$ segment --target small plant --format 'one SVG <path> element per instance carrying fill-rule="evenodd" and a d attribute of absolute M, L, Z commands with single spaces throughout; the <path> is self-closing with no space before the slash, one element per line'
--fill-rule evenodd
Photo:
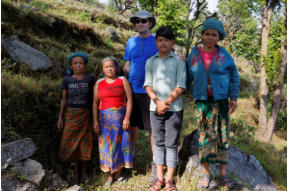
<path fill-rule="evenodd" d="M 132 172 L 132 177 L 135 177 L 137 172 L 137 170 L 133 169 Z"/>
<path fill-rule="evenodd" d="M 105 39 L 104 42 L 108 47 L 113 48 L 113 42 L 109 39 Z"/>
<path fill-rule="evenodd" d="M 17 177 L 20 178 L 18 179 L 22 182 L 26 180 L 26 176 L 22 175 Z"/>
<path fill-rule="evenodd" d="M 67 172 L 66 180 L 68 180 L 69 181 L 73 179 L 74 169 L 73 171 L 70 167 Z"/>
<path fill-rule="evenodd" d="M 246 120 L 240 119 L 236 118 L 238 119 L 231 119 L 230 122 L 230 130 L 233 134 L 234 137 L 250 137 L 252 134 L 254 137 L 255 133 L 255 129 L 252 125 L 251 127 Z"/>

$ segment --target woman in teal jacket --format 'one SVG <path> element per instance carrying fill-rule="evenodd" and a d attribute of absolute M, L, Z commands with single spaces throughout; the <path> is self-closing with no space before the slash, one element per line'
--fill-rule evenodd
<path fill-rule="evenodd" d="M 213 18 L 209 18 L 204 23 L 201 33 L 202 42 L 203 46 L 193 48 L 188 58 L 188 87 L 193 81 L 193 93 L 192 93 L 196 106 L 196 112 L 197 124 L 199 132 L 199 155 L 201 164 L 203 167 L 203 176 L 199 179 L 198 186 L 201 188 L 208 188 L 210 183 L 209 163 L 220 163 L 220 181 L 229 188 L 234 187 L 235 182 L 226 176 L 226 166 L 228 157 L 229 141 L 229 109 L 232 114 L 237 106 L 237 98 L 239 94 L 239 88 L 240 82 L 237 68 L 232 57 L 224 48 L 217 45 L 219 41 L 224 39 L 226 35 L 221 22 Z"/>

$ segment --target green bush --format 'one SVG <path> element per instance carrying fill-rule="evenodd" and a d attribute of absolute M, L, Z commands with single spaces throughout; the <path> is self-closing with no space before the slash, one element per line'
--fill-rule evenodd
<path fill-rule="evenodd" d="M 12 139 L 17 139 L 23 137 L 31 137 L 38 147 L 34 156 L 45 165 L 51 165 L 51 162 L 56 161 L 57 139 L 57 123 L 61 96 L 60 85 L 60 81 L 53 81 L 48 79 L 48 77 L 42 77 L 38 79 L 29 78 L 22 75 L 13 75 L 5 71 L 2 71 L 1 84 L 2 92 L 1 96 L 2 104 L 2 110 L 1 114 L 2 120 L 2 135 L 14 135 L 9 137 L 3 137 L 4 142 L 13 141 Z"/>
<path fill-rule="evenodd" d="M 242 119 L 241 119 L 235 118 L 237 119 L 231 119 L 230 122 L 230 132 L 233 133 L 233 137 L 237 138 L 240 137 L 250 137 L 252 134 L 254 137 L 255 133 L 255 129 L 254 127 L 249 125 L 248 122 Z"/>

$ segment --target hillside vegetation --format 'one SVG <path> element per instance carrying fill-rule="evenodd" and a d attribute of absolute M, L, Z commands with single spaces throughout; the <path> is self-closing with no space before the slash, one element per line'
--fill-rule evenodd
<path fill-rule="evenodd" d="M 46 71 L 33 72 L 23 65 L 14 62 L 2 47 L 1 52 L 1 65 L 2 71 L 1 82 L 1 98 L 2 104 L 1 121 L 2 131 L 1 138 L 2 144 L 26 137 L 31 137 L 37 146 L 37 151 L 33 157 L 42 163 L 45 168 L 59 172 L 62 177 L 67 179 L 71 178 L 70 166 L 66 167 L 59 163 L 57 156 L 58 145 L 60 136 L 56 127 L 61 97 L 60 84 L 63 77 L 66 73 L 67 57 L 71 52 L 80 51 L 88 53 L 89 57 L 89 62 L 87 66 L 87 71 L 93 73 L 98 77 L 101 73 L 100 64 L 104 57 L 113 55 L 123 63 L 122 59 L 126 42 L 128 38 L 136 34 L 129 20 L 130 15 L 124 16 L 106 12 L 104 5 L 97 3 L 83 3 L 78 1 L 60 0 L 30 0 L 29 5 L 18 1 L 2 0 L 1 5 L 2 28 L 1 38 L 15 38 L 26 43 L 47 55 L 54 65 Z M 267 144 L 260 141 L 254 135 L 257 127 L 259 111 L 257 107 L 258 103 L 257 95 L 259 78 L 243 58 L 236 59 L 241 79 L 240 96 L 237 110 L 231 117 L 231 139 L 233 144 L 239 147 L 248 154 L 255 155 L 271 177 L 279 190 L 286 190 L 287 186 L 286 131 L 280 123 L 278 130 L 274 136 L 271 144 Z M 147 190 L 150 172 L 151 152 L 149 148 L 149 134 L 141 131 L 136 149 L 136 165 L 133 170 L 124 172 L 130 177 L 126 185 L 113 185 L 112 190 Z M 105 175 L 100 171 L 98 159 L 97 148 L 93 148 L 93 158 L 89 165 L 90 183 L 81 186 L 88 190 L 104 190 L 103 185 L 105 181 Z M 189 91 L 185 96 L 184 122 L 181 134 L 181 140 L 195 129 L 196 130 L 193 99 L 192 101 Z M 184 178 L 178 181 L 179 190 L 197 190 L 196 183 L 188 181 Z M 111 26 L 118 34 L 117 40 L 112 41 L 107 30 Z M 286 118 L 285 112 L 280 117 Z M 96 136 L 93 142 L 97 145 Z"/>

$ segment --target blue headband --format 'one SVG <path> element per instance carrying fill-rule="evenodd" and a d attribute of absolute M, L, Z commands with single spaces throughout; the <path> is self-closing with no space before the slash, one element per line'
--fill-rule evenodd
<path fill-rule="evenodd" d="M 71 63 L 71 61 L 73 58 L 78 56 L 83 58 L 85 65 L 87 64 L 89 59 L 88 60 L 88 55 L 84 53 L 79 51 L 80 52 L 77 52 L 73 53 L 68 56 L 68 62 L 67 73 L 68 75 L 72 75 L 72 71 L 70 70 L 69 66 Z"/>
<path fill-rule="evenodd" d="M 226 34 L 224 30 L 222 22 L 213 18 L 211 18 L 207 19 L 204 23 L 203 28 L 202 26 L 201 32 L 202 34 L 205 30 L 210 29 L 212 29 L 217 30 L 220 34 L 220 40 L 223 40 L 226 36 Z"/>

